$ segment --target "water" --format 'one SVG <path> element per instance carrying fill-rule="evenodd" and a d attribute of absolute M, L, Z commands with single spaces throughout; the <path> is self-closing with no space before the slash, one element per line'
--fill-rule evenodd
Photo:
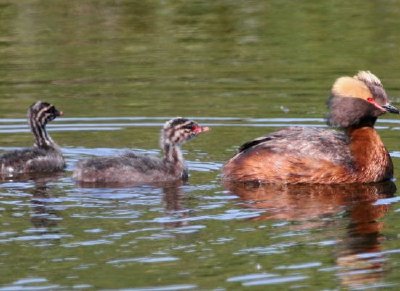
<path fill-rule="evenodd" d="M 397 1 L 364 2 L 264 1 L 50 1 L 0 1 L 0 120 L 1 152 L 32 145 L 32 139 L 25 121 L 26 108 L 37 100 L 50 101 L 66 114 L 49 125 L 49 132 L 62 148 L 67 161 L 67 172 L 56 176 L 40 176 L 25 180 L 5 181 L 0 184 L 0 290 L 130 289 L 135 290 L 294 289 L 398 289 L 400 278 L 398 270 L 400 250 L 398 179 L 400 171 L 399 117 L 387 115 L 378 122 L 377 128 L 392 156 L 395 168 L 395 182 L 372 185 L 340 186 L 238 186 L 221 183 L 220 172 L 223 163 L 233 155 L 238 145 L 250 139 L 289 125 L 324 127 L 325 103 L 333 80 L 342 74 L 351 75 L 364 68 L 378 74 L 395 105 L 399 105 L 398 60 L 400 10 Z M 160 155 L 158 136 L 162 123 L 174 116 L 190 117 L 213 129 L 184 146 L 184 154 L 190 169 L 190 181 L 186 184 L 91 188 L 77 185 L 70 177 L 77 160 L 91 156 L 115 155 L 129 148 L 148 154 Z"/>

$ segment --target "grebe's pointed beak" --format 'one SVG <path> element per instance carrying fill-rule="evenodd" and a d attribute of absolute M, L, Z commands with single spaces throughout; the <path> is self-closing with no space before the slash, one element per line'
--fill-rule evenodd
<path fill-rule="evenodd" d="M 388 103 L 384 105 L 381 106 L 388 112 L 391 113 L 400 114 L 400 110 L 394 106 Z"/>

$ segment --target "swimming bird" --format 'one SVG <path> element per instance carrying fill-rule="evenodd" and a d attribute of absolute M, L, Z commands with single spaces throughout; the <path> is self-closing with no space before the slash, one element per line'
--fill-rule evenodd
<path fill-rule="evenodd" d="M 378 117 L 388 112 L 399 114 L 399 110 L 389 103 L 388 97 L 378 77 L 368 71 L 361 71 L 353 77 L 346 76 L 338 78 L 333 84 L 328 102 L 329 114 L 327 119 L 328 124 L 340 130 L 330 129 L 295 127 L 286 128 L 243 144 L 236 155 L 229 160 L 223 167 L 223 179 L 229 181 L 253 181 L 263 183 L 282 183 L 286 184 L 307 183 L 333 184 L 338 183 L 367 183 L 388 180 L 393 177 L 393 164 L 390 156 L 374 126 Z"/>
<path fill-rule="evenodd" d="M 28 119 L 30 127 L 35 139 L 34 147 L 7 152 L 0 156 L 0 175 L 3 177 L 13 177 L 20 174 L 33 173 L 45 173 L 62 171 L 65 167 L 65 162 L 59 147 L 51 138 L 46 129 L 47 123 L 53 120 L 57 117 L 63 115 L 63 113 L 55 108 L 55 106 L 46 102 L 38 101 L 31 105 L 28 110 Z"/>
<path fill-rule="evenodd" d="M 161 131 L 161 136 L 160 143 L 163 150 L 163 157 L 161 158 L 146 155 L 142 155 L 129 151 L 119 156 L 107 157 L 97 157 L 79 161 L 73 174 L 74 179 L 81 182 L 96 183 L 124 183 L 128 182 L 141 183 L 166 182 L 171 181 L 184 180 L 188 180 L 188 172 L 181 150 L 181 145 L 187 141 L 195 137 L 201 133 L 209 130 L 209 127 L 203 127 L 191 120 L 182 117 L 178 117 L 166 122 Z"/>

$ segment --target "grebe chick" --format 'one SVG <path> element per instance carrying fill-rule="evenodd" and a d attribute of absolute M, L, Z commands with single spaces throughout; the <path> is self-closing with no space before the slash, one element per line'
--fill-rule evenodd
<path fill-rule="evenodd" d="M 287 128 L 246 143 L 240 147 L 239 152 L 223 166 L 223 179 L 230 181 L 255 181 L 263 183 L 319 183 L 323 184 L 344 183 L 365 183 L 383 181 L 393 177 L 393 165 L 389 154 L 374 127 L 375 122 L 379 116 L 387 112 L 399 114 L 399 110 L 393 106 L 389 104 L 387 95 L 380 80 L 374 75 L 368 71 L 361 71 L 353 77 L 339 77 L 333 85 L 328 105 L 330 111 L 328 117 L 328 124 L 337 127 L 343 130 L 294 127 Z"/>
<path fill-rule="evenodd" d="M 35 142 L 33 147 L 24 149 L 7 152 L 0 156 L 0 173 L 2 177 L 13 177 L 21 174 L 32 173 L 45 173 L 61 171 L 65 168 L 65 162 L 59 147 L 50 137 L 46 130 L 46 124 L 57 117 L 62 115 L 63 113 L 55 108 L 55 106 L 46 102 L 38 101 L 31 105 L 28 110 L 28 119 L 31 130 L 35 138 Z"/>
<path fill-rule="evenodd" d="M 72 177 L 79 182 L 96 183 L 144 183 L 163 182 L 181 180 L 187 180 L 188 176 L 188 172 L 181 152 L 181 145 L 199 134 L 208 131 L 209 127 L 203 127 L 191 120 L 179 117 L 165 123 L 161 132 L 161 138 L 160 143 L 163 150 L 163 159 L 146 155 L 140 155 L 133 152 L 128 152 L 120 156 L 112 157 L 98 157 L 85 160 L 79 161 Z"/>

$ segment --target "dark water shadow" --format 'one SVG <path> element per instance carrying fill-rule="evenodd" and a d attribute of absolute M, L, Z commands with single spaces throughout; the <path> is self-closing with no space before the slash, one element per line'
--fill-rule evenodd
<path fill-rule="evenodd" d="M 3 182 L 23 182 L 34 181 L 35 185 L 37 182 L 38 184 L 45 183 L 53 181 L 55 181 L 66 176 L 66 172 L 62 171 L 58 171 L 60 172 L 39 173 L 24 173 L 16 174 L 12 176 L 6 176 L 0 175 L 0 183 Z"/>
<path fill-rule="evenodd" d="M 31 203 L 31 211 L 30 220 L 32 224 L 35 228 L 43 228 L 43 234 L 54 233 L 58 233 L 57 227 L 61 218 L 61 214 L 54 207 L 54 203 L 51 201 L 56 197 L 53 193 L 53 188 L 48 186 L 48 182 L 55 181 L 55 178 L 51 179 L 48 176 L 45 180 L 42 176 L 42 179 L 36 180 L 34 187 L 26 192 L 32 194 Z"/>
<path fill-rule="evenodd" d="M 54 198 L 53 192 L 53 187 L 48 186 L 49 183 L 56 182 L 60 179 L 66 176 L 65 172 L 52 172 L 50 173 L 24 173 L 16 175 L 12 177 L 6 176 L 0 176 L 0 183 L 19 183 L 21 182 L 25 184 L 33 183 L 33 187 L 25 190 L 26 193 L 32 195 L 30 202 L 31 202 L 31 208 L 30 221 L 35 228 L 43 228 L 43 234 L 49 233 L 48 228 L 58 226 L 59 214 L 53 209 L 51 200 Z"/>
<path fill-rule="evenodd" d="M 78 187 L 85 188 L 127 188 L 136 187 L 147 186 L 159 188 L 170 187 L 177 187 L 184 184 L 185 182 L 186 181 L 177 180 L 177 181 L 155 182 L 137 182 L 133 181 L 121 182 L 89 182 L 75 181 L 75 183 Z"/>
<path fill-rule="evenodd" d="M 167 228 L 175 228 L 187 225 L 189 223 L 183 219 L 189 216 L 187 209 L 184 206 L 184 201 L 186 196 L 183 189 L 183 186 L 187 185 L 187 182 L 182 180 L 177 180 L 177 181 L 142 183 L 128 182 L 124 183 L 122 182 L 114 183 L 106 182 L 108 183 L 97 182 L 93 183 L 83 182 L 76 182 L 76 186 L 83 188 L 89 188 L 102 190 L 107 189 L 113 189 L 126 190 L 133 193 L 135 190 L 141 190 L 150 188 L 155 189 L 160 189 L 163 196 L 162 200 L 164 211 L 164 215 L 169 218 L 162 224 Z"/>
<path fill-rule="evenodd" d="M 184 205 L 184 201 L 186 196 L 184 192 L 182 186 L 185 184 L 182 182 L 178 182 L 174 184 L 164 185 L 162 188 L 163 192 L 163 196 L 164 210 L 166 215 L 170 217 L 174 217 L 173 221 L 163 223 L 164 227 L 169 228 L 175 228 L 184 226 L 188 225 L 188 221 L 182 220 L 190 216 L 187 210 Z"/>
<path fill-rule="evenodd" d="M 358 288 L 379 285 L 387 270 L 385 263 L 387 259 L 382 251 L 382 241 L 386 238 L 381 234 L 385 224 L 379 219 L 385 216 L 391 205 L 375 203 L 380 199 L 393 197 L 396 190 L 395 184 L 390 182 L 373 184 L 331 185 L 263 185 L 236 183 L 225 183 L 225 188 L 239 196 L 243 207 L 264 210 L 255 220 L 272 220 L 301 221 L 301 227 L 309 229 L 314 228 L 319 229 L 330 226 L 330 230 L 345 220 L 347 224 L 345 233 L 339 228 L 336 246 L 335 261 L 338 269 L 337 274 L 342 284 L 347 288 Z"/>

